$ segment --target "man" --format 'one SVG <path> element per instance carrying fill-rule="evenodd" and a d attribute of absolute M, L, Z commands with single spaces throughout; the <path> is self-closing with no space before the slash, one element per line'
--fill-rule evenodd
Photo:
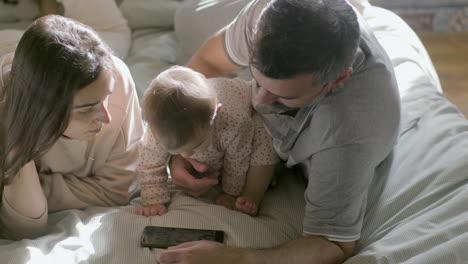
<path fill-rule="evenodd" d="M 273 137 L 276 151 L 289 167 L 300 166 L 308 183 L 304 196 L 306 203 L 303 225 L 303 237 L 293 240 L 277 248 L 260 250 L 233 248 L 205 241 L 183 244 L 157 254 L 156 258 L 162 263 L 342 263 L 351 256 L 361 231 L 368 189 L 376 167 L 391 151 L 397 138 L 400 115 L 398 91 L 391 63 L 383 49 L 348 3 L 342 0 L 255 0 L 246 6 L 233 22 L 209 39 L 189 61 L 188 66 L 210 77 L 223 76 L 240 67 L 247 67 L 257 83 L 253 105 L 262 115 L 267 130 Z M 171 167 L 174 182 L 193 195 L 200 195 L 217 182 L 214 177 L 198 180 L 192 179 L 186 169 L 191 166 L 200 171 L 207 170 L 206 165 L 174 158 Z"/>

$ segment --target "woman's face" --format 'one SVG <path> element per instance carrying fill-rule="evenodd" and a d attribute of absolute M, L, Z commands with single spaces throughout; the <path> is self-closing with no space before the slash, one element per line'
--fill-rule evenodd
<path fill-rule="evenodd" d="M 72 139 L 85 140 L 89 140 L 95 137 L 99 133 L 101 132 L 103 125 L 109 123 L 111 120 L 111 116 L 108 109 L 108 100 L 114 89 L 115 81 L 111 71 L 104 69 L 100 74 L 97 80 L 77 92 L 74 97 L 71 115 L 69 124 L 63 135 Z"/>

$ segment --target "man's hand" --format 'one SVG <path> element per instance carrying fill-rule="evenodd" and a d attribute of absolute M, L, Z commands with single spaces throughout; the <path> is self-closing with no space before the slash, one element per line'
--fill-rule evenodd
<path fill-rule="evenodd" d="M 192 196 L 197 197 L 205 193 L 215 185 L 218 184 L 218 180 L 219 172 L 208 172 L 208 167 L 207 165 L 192 159 L 185 159 L 178 155 L 174 155 L 176 156 L 172 156 L 171 161 L 169 166 L 170 168 L 172 178 L 172 182 L 179 187 L 186 193 Z M 194 170 L 203 174 L 203 173 L 207 174 L 200 178 L 196 178 L 189 172 Z"/>
<path fill-rule="evenodd" d="M 173 247 L 169 247 L 167 250 L 158 252 L 155 255 L 156 260 L 161 264 L 169 263 L 192 264 L 214 264 L 225 263 L 223 264 L 232 263 L 243 263 L 241 262 L 226 262 L 225 247 L 223 244 L 217 242 L 207 241 L 195 241 L 181 244 Z M 236 256 L 236 260 L 237 258 L 240 256 Z"/>
<path fill-rule="evenodd" d="M 322 237 L 310 235 L 312 236 L 304 236 L 288 242 L 278 247 L 267 249 L 257 250 L 253 249 L 229 247 L 219 243 L 210 241 L 199 241 L 184 243 L 174 247 L 169 247 L 167 250 L 158 252 L 154 255 L 159 264 L 171 263 L 180 264 L 240 264 L 260 263 L 281 264 L 285 263 L 302 264 L 315 263 L 328 264 L 332 264 L 342 263 L 352 255 L 355 246 L 355 242 L 332 242 Z"/>
<path fill-rule="evenodd" d="M 135 212 L 137 215 L 148 216 L 164 215 L 168 211 L 166 206 L 162 204 L 153 204 L 151 205 L 139 208 L 137 208 Z"/>

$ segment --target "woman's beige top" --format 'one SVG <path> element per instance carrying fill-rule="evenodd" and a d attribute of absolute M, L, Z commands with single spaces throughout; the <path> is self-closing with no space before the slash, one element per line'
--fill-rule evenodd
<path fill-rule="evenodd" d="M 109 110 L 113 120 L 104 126 L 102 131 L 93 139 L 89 141 L 84 141 L 60 138 L 47 153 L 35 161 L 36 166 L 43 189 L 48 201 L 49 212 L 65 209 L 76 208 L 83 208 L 89 206 L 109 206 L 122 205 L 128 203 L 128 190 L 134 179 L 138 155 L 138 143 L 143 133 L 143 127 L 141 119 L 141 112 L 132 77 L 126 65 L 119 59 L 114 56 L 116 85 L 115 90 L 109 100 Z M 0 57 L 0 110 L 4 104 L 3 92 L 9 76 L 13 54 L 11 53 Z"/>

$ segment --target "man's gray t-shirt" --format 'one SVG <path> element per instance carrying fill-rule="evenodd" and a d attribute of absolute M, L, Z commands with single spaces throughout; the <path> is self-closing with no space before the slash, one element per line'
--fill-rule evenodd
<path fill-rule="evenodd" d="M 360 44 L 353 67 L 354 71 L 351 77 L 345 85 L 327 96 L 314 105 L 302 108 L 293 116 L 286 114 L 290 109 L 280 104 L 266 105 L 253 104 L 257 111 L 261 113 L 268 132 L 273 136 L 275 149 L 288 166 L 300 165 L 304 170 L 308 183 L 304 196 L 306 203 L 303 230 L 304 234 L 319 235 L 335 241 L 354 241 L 359 239 L 366 205 L 368 188 L 378 164 L 389 155 L 397 139 L 400 116 L 399 95 L 391 61 L 372 33 L 368 29 L 359 14 L 361 33 Z M 255 0 L 246 6 L 233 21 L 225 28 L 224 43 L 227 54 L 233 62 L 241 66 L 248 66 L 248 48 L 250 44 L 255 24 L 262 10 L 270 0 Z"/>

